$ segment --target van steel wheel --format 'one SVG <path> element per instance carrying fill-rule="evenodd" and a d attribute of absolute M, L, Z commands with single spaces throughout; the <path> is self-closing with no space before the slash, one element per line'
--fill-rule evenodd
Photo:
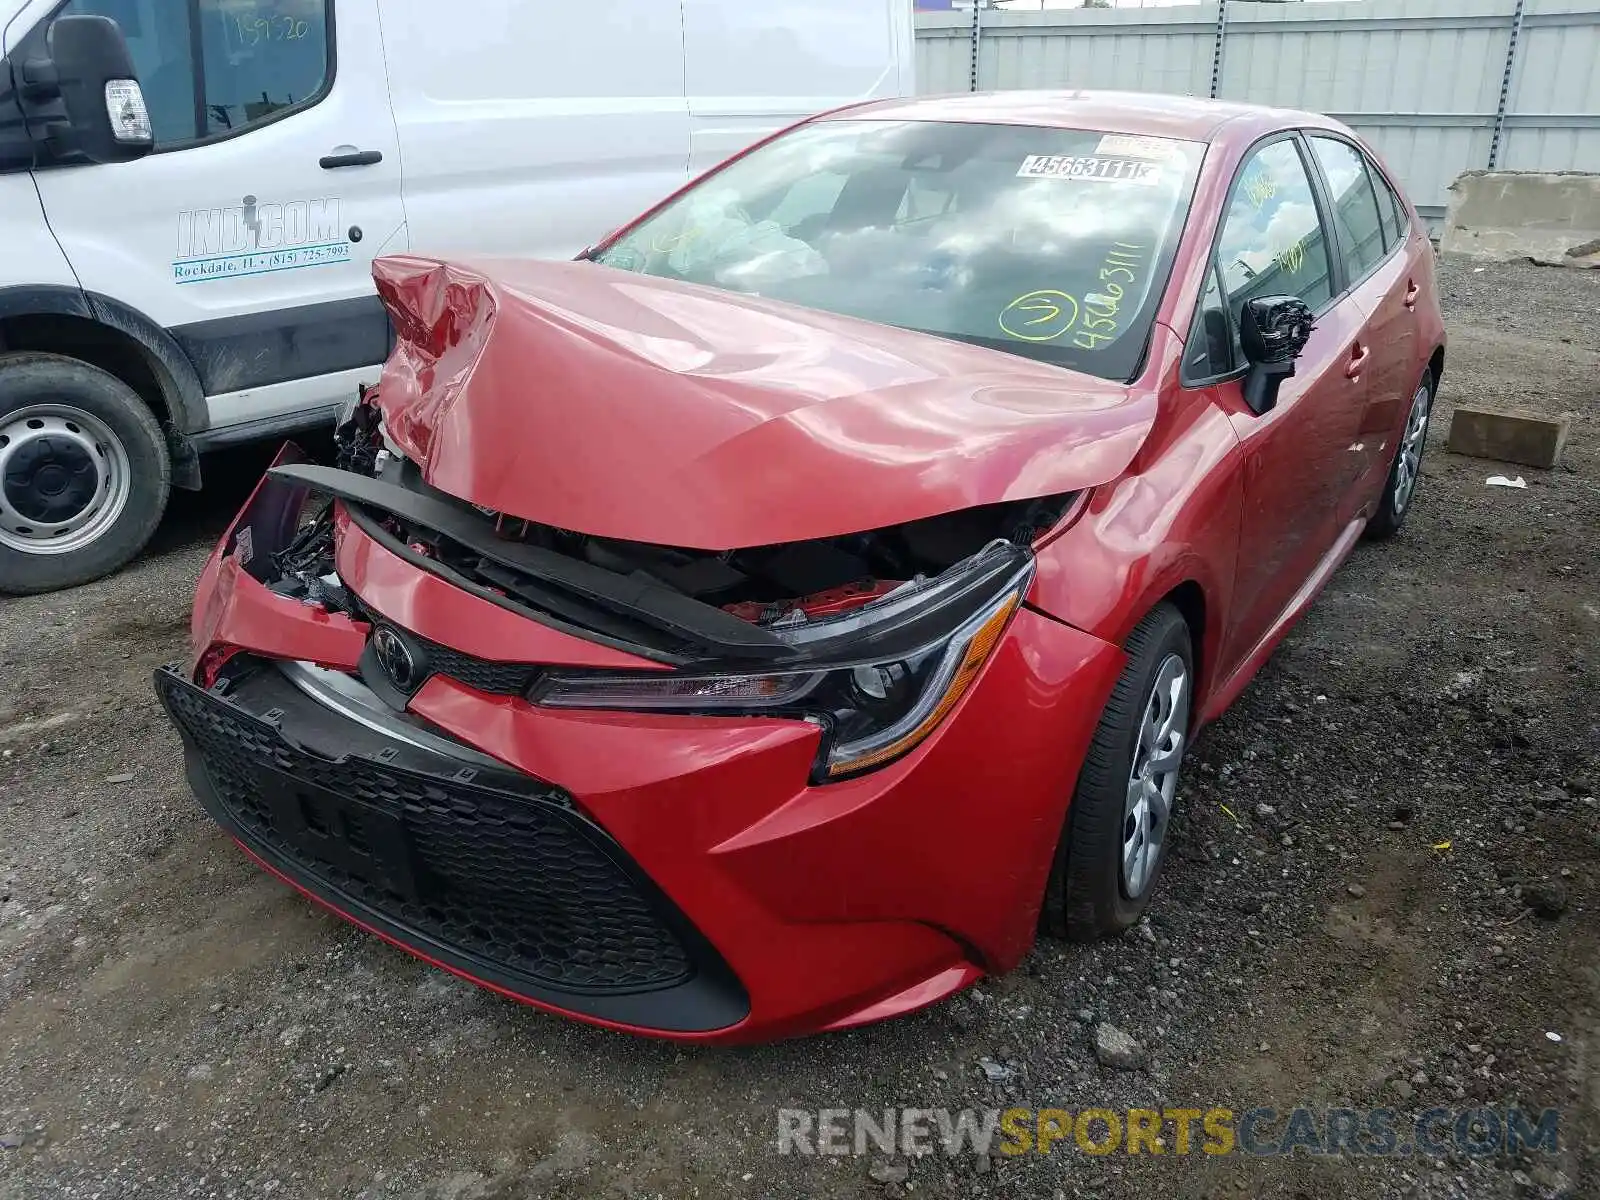
<path fill-rule="evenodd" d="M 50 354 L 22 353 L 0 356 L 0 591 L 16 594 L 47 591 L 86 582 L 118 568 L 142 548 L 157 525 L 166 503 L 170 468 L 165 440 L 153 415 L 133 391 L 113 375 L 77 360 Z"/>
<path fill-rule="evenodd" d="M 131 493 L 131 474 L 127 451 L 118 435 L 93 415 L 65 403 L 26 406 L 0 418 L 0 544 L 24 553 L 69 554 L 94 542 L 120 517 Z"/>

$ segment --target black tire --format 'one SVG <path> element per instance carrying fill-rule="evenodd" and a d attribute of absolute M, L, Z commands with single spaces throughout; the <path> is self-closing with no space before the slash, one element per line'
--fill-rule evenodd
<path fill-rule="evenodd" d="M 1369 519 L 1362 535 L 1371 540 L 1388 540 L 1398 533 L 1414 500 L 1420 480 L 1421 456 L 1425 453 L 1428 428 L 1422 430 L 1415 476 L 1402 501 L 1397 503 L 1397 488 L 1406 436 L 1403 429 L 1375 514 Z M 1432 377 L 1431 369 L 1425 368 L 1408 408 L 1408 424 L 1417 393 L 1426 388 L 1428 395 L 1429 418 L 1436 395 L 1436 384 Z"/>
<path fill-rule="evenodd" d="M 1129 660 L 1106 705 L 1079 774 L 1041 912 L 1041 928 L 1048 934 L 1083 941 L 1120 934 L 1140 920 L 1158 887 L 1171 839 L 1170 828 L 1165 828 L 1150 879 L 1137 897 L 1129 897 L 1123 883 L 1122 864 L 1124 809 L 1139 731 L 1159 670 L 1169 656 L 1178 655 L 1186 671 L 1191 705 L 1194 674 L 1190 632 L 1180 612 L 1168 602 L 1148 613 L 1124 644 Z M 1185 750 L 1193 717 L 1192 706 L 1184 728 Z"/>
<path fill-rule="evenodd" d="M 47 592 L 92 581 L 119 569 L 144 547 L 157 527 L 166 506 L 170 483 L 170 460 L 166 442 L 155 416 L 133 390 L 113 375 L 77 359 L 48 353 L 23 352 L 0 355 L 0 429 L 6 425 L 8 417 L 36 404 L 66 405 L 101 422 L 120 443 L 127 462 L 128 492 L 120 514 L 82 547 L 66 552 L 44 553 L 0 543 L 0 593 L 17 595 Z"/>

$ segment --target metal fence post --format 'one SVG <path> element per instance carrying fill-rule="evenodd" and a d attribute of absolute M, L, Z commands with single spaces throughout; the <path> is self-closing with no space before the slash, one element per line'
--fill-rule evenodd
<path fill-rule="evenodd" d="M 970 44 L 969 83 L 969 91 L 974 92 L 979 91 L 979 59 L 981 36 L 981 22 L 982 0 L 972 0 L 972 18 Z"/>
<path fill-rule="evenodd" d="M 1520 35 L 1524 12 L 1524 0 L 1516 0 L 1510 31 L 1487 165 L 1491 171 L 1497 168 L 1502 143 L 1510 89 L 1519 49 Z"/>
<path fill-rule="evenodd" d="M 1210 91 L 1210 98 L 1218 98 L 1220 89 L 1226 31 L 1227 0 L 1218 0 L 1218 10 L 1214 38 L 1214 49 Z M 1520 6 L 1521 0 L 1517 0 Z"/>

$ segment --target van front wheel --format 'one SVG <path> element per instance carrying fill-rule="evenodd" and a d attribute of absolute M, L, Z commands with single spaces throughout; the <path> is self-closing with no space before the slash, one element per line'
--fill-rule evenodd
<path fill-rule="evenodd" d="M 88 582 L 118 569 L 142 549 L 160 522 L 169 492 L 170 460 L 159 423 L 138 395 L 117 377 L 79 360 L 52 354 L 25 352 L 0 355 L 0 594 L 41 593 Z"/>

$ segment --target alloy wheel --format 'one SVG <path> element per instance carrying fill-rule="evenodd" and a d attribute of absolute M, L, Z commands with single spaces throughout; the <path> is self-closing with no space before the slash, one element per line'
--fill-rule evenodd
<path fill-rule="evenodd" d="M 1415 392 L 1397 456 L 1392 502 L 1393 510 L 1397 516 L 1404 513 L 1412 497 L 1420 470 L 1420 462 L 1425 442 L 1431 410 L 1431 390 L 1425 381 Z"/>
<path fill-rule="evenodd" d="M 1143 709 L 1129 777 L 1124 808 L 1121 881 L 1125 896 L 1135 900 L 1152 885 L 1168 832 L 1181 762 L 1186 743 L 1190 701 L 1190 675 L 1184 659 L 1171 653 L 1161 663 Z"/>

